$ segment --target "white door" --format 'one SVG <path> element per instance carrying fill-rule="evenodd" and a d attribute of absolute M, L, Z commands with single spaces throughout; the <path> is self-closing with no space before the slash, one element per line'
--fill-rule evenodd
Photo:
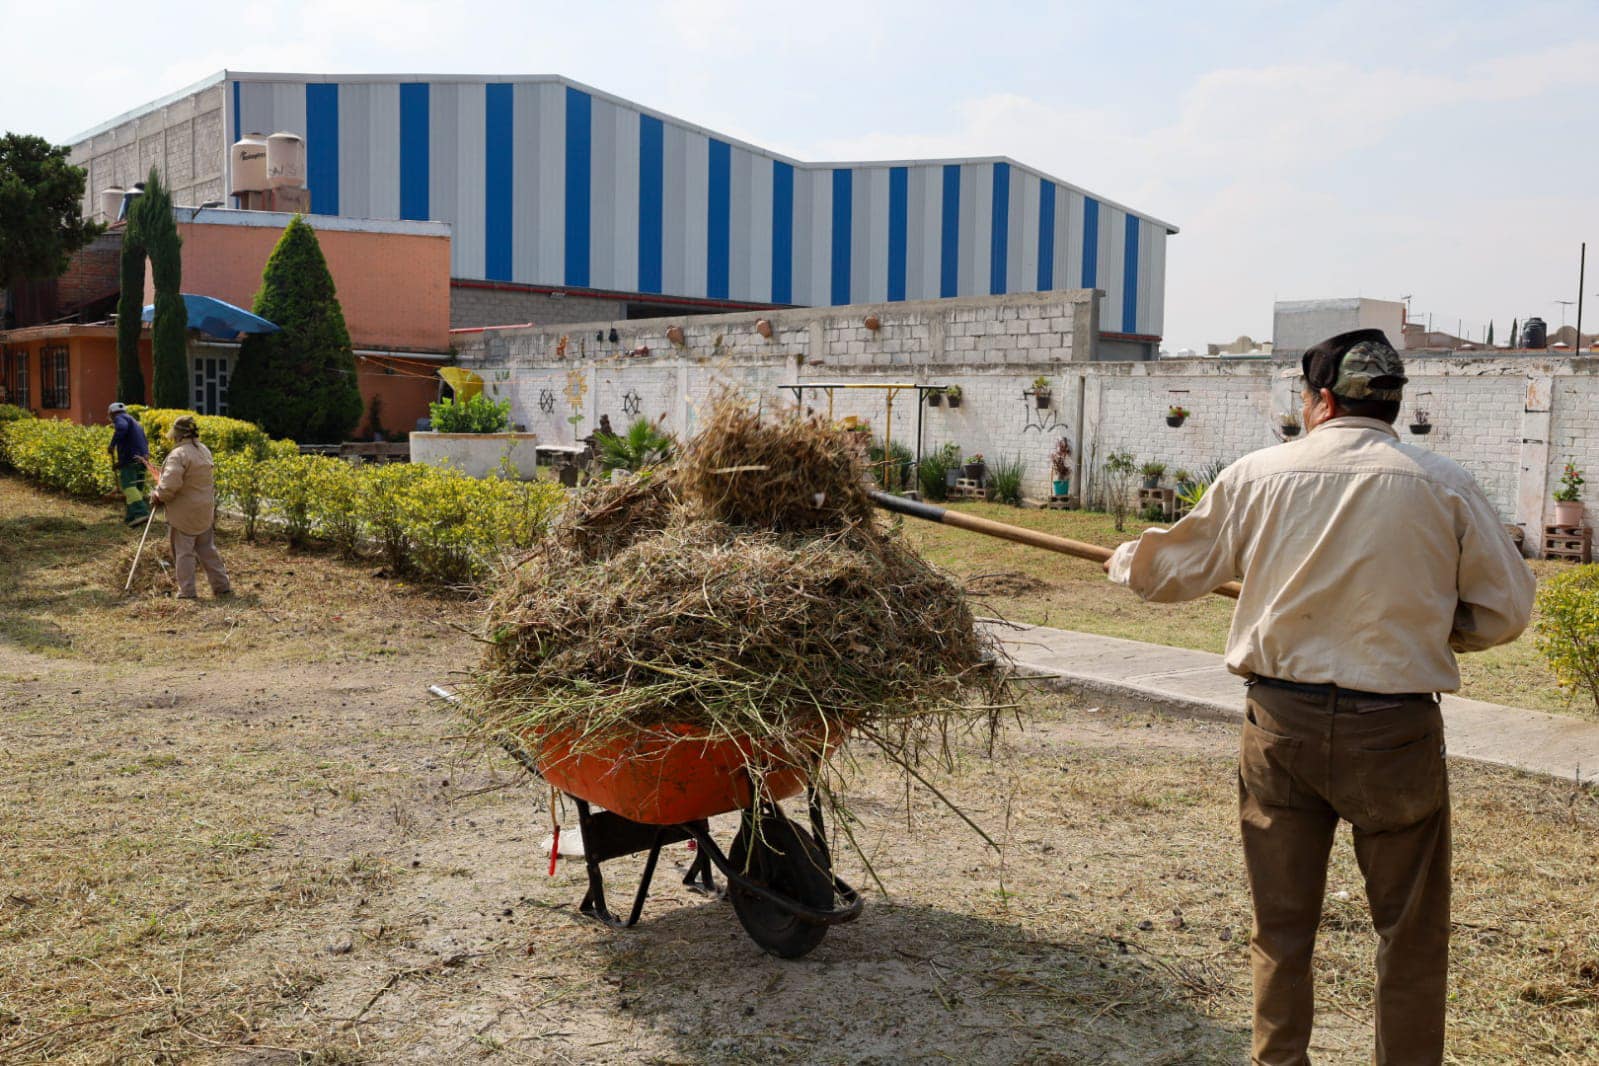
<path fill-rule="evenodd" d="M 192 406 L 197 413 L 211 415 L 226 415 L 228 411 L 228 387 L 234 356 L 230 353 L 222 353 L 201 349 L 192 356 L 193 375 Z"/>

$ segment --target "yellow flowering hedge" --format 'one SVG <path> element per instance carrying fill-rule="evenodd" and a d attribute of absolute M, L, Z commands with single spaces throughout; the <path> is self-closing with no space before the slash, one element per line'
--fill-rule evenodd
<path fill-rule="evenodd" d="M 486 574 L 501 555 L 529 548 L 543 533 L 565 500 L 564 491 L 552 483 L 473 478 L 454 470 L 422 464 L 356 466 L 331 457 L 291 455 L 257 461 L 243 453 L 217 461 L 217 487 L 224 506 L 243 515 L 249 537 L 259 515 L 270 515 L 294 544 L 310 537 L 325 539 L 350 557 L 369 545 L 379 550 L 390 570 L 446 585 L 466 584 Z"/>
<path fill-rule="evenodd" d="M 0 462 L 41 485 L 75 495 L 94 496 L 117 492 L 114 467 L 106 451 L 113 433 L 109 426 L 80 426 L 70 422 L 53 419 L 23 418 L 0 423 Z"/>
<path fill-rule="evenodd" d="M 1599 716 L 1599 564 L 1584 564 L 1575 566 L 1539 584 L 1536 631 L 1536 644 L 1561 685 L 1593 701 L 1595 714 Z"/>
<path fill-rule="evenodd" d="M 325 539 L 348 557 L 376 547 L 391 571 L 446 585 L 464 584 L 483 576 L 501 555 L 527 549 L 542 535 L 566 498 L 560 487 L 548 482 L 525 482 L 504 478 L 475 479 L 452 469 L 420 464 L 353 465 L 332 457 L 300 455 L 294 442 L 269 440 L 257 427 L 236 420 L 201 418 L 202 440 L 213 450 L 220 507 L 241 516 L 248 540 L 256 535 L 260 518 L 267 517 L 295 544 L 311 537 Z M 106 451 L 113 432 L 109 426 L 83 426 L 51 419 L 0 419 L 0 463 L 43 485 L 78 496 L 117 494 L 114 469 Z M 181 412 L 138 410 L 152 446 Z"/>
<path fill-rule="evenodd" d="M 172 447 L 168 434 L 173 423 L 179 417 L 187 415 L 196 419 L 202 441 L 215 454 L 250 452 L 259 456 L 265 454 L 271 441 L 267 434 L 253 423 L 222 416 L 199 415 L 189 410 L 153 408 L 130 404 L 128 412 L 138 419 L 147 437 L 153 460 L 160 464 Z"/>

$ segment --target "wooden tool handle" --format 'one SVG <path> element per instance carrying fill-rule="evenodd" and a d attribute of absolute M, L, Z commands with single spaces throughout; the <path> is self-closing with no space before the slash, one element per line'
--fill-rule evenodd
<path fill-rule="evenodd" d="M 1095 562 L 1103 562 L 1111 557 L 1113 550 L 1096 545 L 995 521 L 878 491 L 868 493 L 874 504 L 888 511 L 1027 545 Z M 1229 582 L 1214 590 L 1217 594 L 1237 599 L 1242 587 L 1236 582 Z"/>

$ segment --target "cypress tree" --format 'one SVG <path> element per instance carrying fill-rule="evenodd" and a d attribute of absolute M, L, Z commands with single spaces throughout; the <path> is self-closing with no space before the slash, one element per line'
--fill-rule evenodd
<path fill-rule="evenodd" d="M 145 382 L 142 375 L 139 354 L 146 251 L 139 227 L 139 214 L 136 200 L 131 205 L 124 225 L 120 259 L 120 292 L 117 308 L 118 398 L 121 402 L 141 404 L 146 402 Z"/>
<path fill-rule="evenodd" d="M 1512 326 L 1509 343 L 1511 348 L 1520 348 L 1519 325 L 1519 319 L 1513 318 Z"/>
<path fill-rule="evenodd" d="M 256 423 L 272 435 L 309 443 L 341 442 L 364 413 L 350 340 L 332 278 L 313 229 L 300 215 L 289 223 L 266 265 L 252 310 L 280 327 L 282 332 L 246 336 L 229 387 L 230 414 Z"/>
<path fill-rule="evenodd" d="M 1487 333 L 1486 342 L 1489 346 L 1493 346 L 1495 338 L 1494 331 L 1494 324 L 1492 320 L 1490 320 Z"/>
<path fill-rule="evenodd" d="M 154 402 L 157 407 L 182 409 L 189 407 L 187 341 L 187 310 L 181 295 L 181 238 L 173 218 L 171 196 L 153 167 L 136 206 L 140 219 L 140 235 L 149 255 L 155 293 L 152 333 Z"/>

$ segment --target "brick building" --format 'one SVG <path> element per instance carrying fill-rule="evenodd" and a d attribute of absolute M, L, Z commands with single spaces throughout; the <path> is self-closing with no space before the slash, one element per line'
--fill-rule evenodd
<path fill-rule="evenodd" d="M 368 411 L 379 401 L 382 425 L 389 430 L 409 430 L 438 392 L 437 368 L 450 357 L 450 233 L 447 224 L 310 216 L 338 292 L 356 356 L 358 381 Z M 53 282 L 23 287 L 13 299 L 15 327 L 0 332 L 0 381 L 9 399 L 43 416 L 86 422 L 103 421 L 106 407 L 117 398 L 115 328 L 110 322 L 118 298 L 121 226 L 109 231 L 75 256 L 66 273 Z M 250 307 L 266 262 L 292 216 L 280 213 L 197 208 L 174 208 L 183 247 L 183 290 Z M 227 389 L 240 346 L 191 334 L 189 348 L 190 407 L 202 413 L 227 414 Z M 148 327 L 141 338 L 141 359 L 147 390 L 153 380 Z M 154 302 L 153 281 L 147 271 L 142 303 Z M 371 432 L 365 416 L 357 435 Z"/>

